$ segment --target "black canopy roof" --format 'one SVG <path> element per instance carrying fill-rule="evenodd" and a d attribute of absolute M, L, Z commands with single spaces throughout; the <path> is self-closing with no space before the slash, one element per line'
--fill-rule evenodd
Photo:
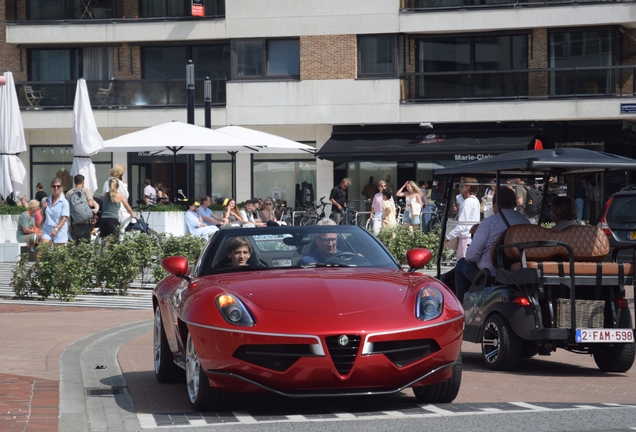
<path fill-rule="evenodd" d="M 529 145 L 533 143 L 535 136 L 541 131 L 535 130 L 462 131 L 437 132 L 420 130 L 409 131 L 369 132 L 350 131 L 344 132 L 334 132 L 331 137 L 316 154 L 317 157 L 339 163 L 353 160 L 372 161 L 378 160 L 385 161 L 444 160 L 455 160 L 458 154 L 460 158 L 466 155 L 481 155 L 487 157 L 494 154 L 527 149 Z"/>
<path fill-rule="evenodd" d="M 636 170 L 636 160 L 612 154 L 576 148 L 561 148 L 559 149 L 535 150 L 527 150 L 503 154 L 479 161 L 466 163 L 453 167 L 436 170 L 434 175 L 467 174 L 490 174 L 495 175 L 498 170 L 503 176 L 536 175 L 551 173 L 562 175 L 571 174 L 601 172 L 607 170 Z"/>

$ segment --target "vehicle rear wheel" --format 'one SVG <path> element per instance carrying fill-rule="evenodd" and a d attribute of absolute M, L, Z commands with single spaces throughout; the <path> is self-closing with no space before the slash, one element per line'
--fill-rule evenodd
<path fill-rule="evenodd" d="M 174 363 L 172 354 L 170 350 L 165 331 L 163 325 L 160 308 L 157 306 L 155 310 L 153 338 L 154 358 L 154 365 L 155 375 L 158 381 L 162 383 L 169 383 L 179 381 L 183 375 L 183 370 Z"/>
<path fill-rule="evenodd" d="M 492 315 L 487 320 L 485 324 L 482 339 L 482 355 L 488 368 L 492 370 L 503 371 L 507 371 L 515 369 L 522 357 L 524 352 L 524 343 L 514 332 L 504 318 L 499 315 Z"/>
<path fill-rule="evenodd" d="M 194 410 L 199 411 L 221 410 L 226 408 L 229 402 L 229 395 L 226 391 L 210 387 L 208 378 L 201 366 L 190 332 L 188 333 L 186 347 L 186 384 L 190 403 Z"/>
<path fill-rule="evenodd" d="M 450 403 L 456 398 L 460 388 L 462 373 L 462 357 L 460 353 L 454 366 L 452 376 L 451 378 L 443 382 L 429 386 L 413 387 L 413 392 L 416 398 L 419 403 Z"/>
<path fill-rule="evenodd" d="M 600 370 L 606 372 L 625 372 L 630 370 L 635 360 L 636 352 L 636 346 L 635 342 L 630 344 L 616 344 L 612 349 L 608 349 L 601 352 L 594 353 L 593 355 L 595 362 Z"/>

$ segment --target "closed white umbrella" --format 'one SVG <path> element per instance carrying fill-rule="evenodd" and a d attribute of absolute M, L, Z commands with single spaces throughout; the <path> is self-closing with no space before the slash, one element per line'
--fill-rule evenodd
<path fill-rule="evenodd" d="M 104 142 L 97 129 L 85 80 L 82 78 L 77 81 L 77 85 L 73 111 L 73 147 L 74 157 L 71 172 L 72 177 L 78 174 L 84 175 L 85 179 L 84 186 L 92 192 L 98 189 L 95 167 L 90 158 L 104 148 Z"/>
<path fill-rule="evenodd" d="M 19 104 L 12 73 L 8 71 L 4 72 L 5 85 L 0 87 L 0 193 L 5 200 L 11 193 L 18 194 L 22 189 L 26 171 L 22 163 L 17 154 L 27 150 Z"/>
<path fill-rule="evenodd" d="M 257 144 L 257 148 L 260 153 L 268 154 L 273 153 L 307 153 L 314 154 L 316 149 L 308 145 L 304 144 L 275 135 L 264 132 L 237 126 L 227 126 L 215 130 L 218 132 L 252 141 Z"/>

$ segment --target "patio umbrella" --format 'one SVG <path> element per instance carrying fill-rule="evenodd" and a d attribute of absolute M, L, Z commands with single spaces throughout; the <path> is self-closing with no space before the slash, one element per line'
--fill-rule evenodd
<path fill-rule="evenodd" d="M 260 153 L 307 153 L 314 154 L 316 149 L 308 145 L 267 133 L 238 126 L 228 126 L 217 129 L 215 131 L 241 138 L 257 143 L 257 148 Z"/>
<path fill-rule="evenodd" d="M 73 147 L 74 157 L 71 172 L 72 177 L 81 173 L 85 178 L 84 186 L 92 192 L 98 189 L 95 167 L 92 162 L 91 157 L 99 152 L 104 147 L 104 142 L 97 129 L 91 106 L 85 79 L 82 78 L 77 81 L 77 86 L 73 111 Z"/>
<path fill-rule="evenodd" d="M 26 171 L 22 163 L 17 154 L 27 150 L 26 144 L 17 95 L 12 73 L 8 71 L 4 72 L 5 85 L 0 87 L 0 193 L 5 200 L 11 193 L 18 194 L 22 189 Z"/>
<path fill-rule="evenodd" d="M 228 153 L 232 155 L 233 162 L 236 152 L 246 152 L 253 153 L 259 151 L 258 144 L 252 141 L 222 133 L 206 128 L 189 124 L 173 121 L 148 128 L 105 141 L 102 151 L 109 152 L 147 152 L 151 154 L 172 154 L 175 167 L 177 153 L 186 154 L 199 154 Z M 234 195 L 234 168 L 236 164 L 232 163 L 232 192 Z M 176 190 L 176 176 L 173 176 L 173 190 Z"/>

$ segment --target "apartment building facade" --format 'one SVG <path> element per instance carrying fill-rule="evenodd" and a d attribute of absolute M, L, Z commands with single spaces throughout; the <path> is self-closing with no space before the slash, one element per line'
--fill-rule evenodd
<path fill-rule="evenodd" d="M 204 125 L 203 82 L 208 77 L 212 87 L 212 127 L 238 125 L 262 130 L 316 146 L 319 155 L 236 155 L 237 200 L 275 195 L 290 204 L 324 197 L 342 176 L 354 179 L 349 198 L 357 198 L 371 175 L 376 181 L 389 175 L 397 187 L 407 180 L 430 180 L 434 169 L 530 146 L 539 138 L 545 146 L 581 146 L 636 158 L 636 99 L 634 89 L 636 61 L 636 3 L 632 1 L 392 0 L 205 0 L 201 1 L 99 0 L 5 0 L 0 12 L 0 68 L 12 70 L 17 83 L 29 152 L 20 156 L 28 170 L 25 193 L 32 197 L 37 182 L 48 183 L 52 177 L 72 167 L 72 108 L 76 79 L 86 77 L 98 126 L 105 139 L 173 120 L 186 121 L 185 64 L 191 59 L 195 65 L 195 124 Z M 100 181 L 114 162 L 126 165 L 133 200 L 147 177 L 169 186 L 176 175 L 180 187 L 186 180 L 186 156 L 180 156 L 174 171 L 171 158 L 137 153 L 103 154 L 94 157 Z M 196 155 L 196 195 L 230 196 L 230 155 Z M 203 16 L 192 16 L 192 3 L 204 6 Z"/>

